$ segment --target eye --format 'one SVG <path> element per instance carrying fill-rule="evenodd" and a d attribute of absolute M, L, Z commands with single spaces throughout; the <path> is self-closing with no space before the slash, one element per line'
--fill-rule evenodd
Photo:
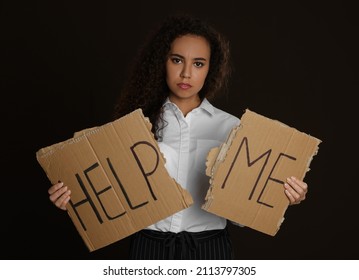
<path fill-rule="evenodd" d="M 175 64 L 180 64 L 182 61 L 182 59 L 176 57 L 173 57 L 172 59 L 171 57 L 171 61 Z"/>
<path fill-rule="evenodd" d="M 204 63 L 202 62 L 196 61 L 198 62 L 194 62 L 194 66 L 198 68 L 200 68 L 204 66 Z"/>

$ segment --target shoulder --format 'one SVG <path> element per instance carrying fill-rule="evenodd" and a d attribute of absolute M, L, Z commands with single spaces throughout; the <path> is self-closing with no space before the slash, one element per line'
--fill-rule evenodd
<path fill-rule="evenodd" d="M 233 127 L 234 125 L 238 125 L 240 123 L 240 119 L 237 117 L 227 112 L 212 105 L 213 110 L 213 114 L 212 114 L 214 118 L 218 119 L 221 121 L 229 122 L 232 123 Z"/>
<path fill-rule="evenodd" d="M 203 116 L 199 122 L 201 126 L 206 127 L 206 134 L 207 132 L 206 139 L 214 139 L 221 142 L 225 141 L 228 134 L 232 129 L 240 123 L 240 119 L 237 117 L 225 111 L 214 106 L 206 100 L 204 100 L 201 107 L 206 113 L 201 116 Z"/>

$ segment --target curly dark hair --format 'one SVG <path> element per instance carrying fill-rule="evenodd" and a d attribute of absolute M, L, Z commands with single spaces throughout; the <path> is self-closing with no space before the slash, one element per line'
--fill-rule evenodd
<path fill-rule="evenodd" d="M 166 82 L 166 70 L 165 66 L 171 47 L 172 42 L 178 37 L 190 34 L 203 37 L 209 42 L 211 51 L 209 69 L 205 82 L 199 94 L 201 101 L 205 98 L 211 99 L 222 90 L 227 88 L 228 80 L 231 70 L 229 57 L 230 53 L 229 48 L 229 42 L 207 22 L 189 15 L 171 15 L 166 18 L 161 26 L 154 32 L 145 46 L 140 51 L 128 81 L 120 95 L 114 111 L 114 119 L 119 118 L 131 112 L 136 109 L 141 108 L 145 116 L 149 118 L 152 125 L 152 131 L 156 139 L 158 139 L 162 121 L 162 106 L 170 92 Z"/>

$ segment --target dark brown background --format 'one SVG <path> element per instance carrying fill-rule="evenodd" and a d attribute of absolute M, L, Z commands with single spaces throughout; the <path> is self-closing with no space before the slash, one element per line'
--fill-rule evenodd
<path fill-rule="evenodd" d="M 65 212 L 56 209 L 48 199 L 47 190 L 50 185 L 45 174 L 36 160 L 35 154 L 38 149 L 72 137 L 73 132 L 109 122 L 115 99 L 125 79 L 131 62 L 149 30 L 169 13 L 183 11 L 208 19 L 231 40 L 234 70 L 228 95 L 215 100 L 215 105 L 239 117 L 246 108 L 278 120 L 323 140 L 319 150 L 305 179 L 310 188 L 307 200 L 299 206 L 290 207 L 285 214 L 286 219 L 277 235 L 272 237 L 248 228 L 230 227 L 237 259 L 358 259 L 357 203 L 358 189 L 356 154 L 356 97 L 358 90 L 357 38 L 358 34 L 357 11 L 352 3 L 341 1 L 234 1 L 175 1 L 163 0 L 151 1 L 137 0 L 126 3 L 99 1 L 2 1 L 0 23 L 1 119 L 2 123 L 1 144 L 1 230 L 2 243 L 0 253 L 0 259 L 126 259 L 129 242 L 125 239 L 100 250 L 90 253 Z"/>

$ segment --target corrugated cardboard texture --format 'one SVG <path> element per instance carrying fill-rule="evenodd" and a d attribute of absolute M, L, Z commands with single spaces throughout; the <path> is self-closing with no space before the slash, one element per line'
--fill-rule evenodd
<path fill-rule="evenodd" d="M 68 206 L 68 212 L 71 218 L 90 251 L 96 250 L 128 236 L 154 223 L 190 206 L 193 202 L 191 195 L 173 180 L 169 175 L 164 165 L 165 161 L 150 130 L 151 125 L 139 109 L 115 121 L 99 127 L 88 129 L 75 133 L 75 137 L 68 140 L 39 150 L 36 155 L 38 160 L 53 185 L 61 179 L 71 190 L 71 200 Z"/>
<path fill-rule="evenodd" d="M 309 169 L 313 156 L 317 154 L 321 140 L 301 132 L 278 121 L 267 118 L 247 109 L 243 115 L 239 126 L 233 128 L 226 142 L 219 148 L 212 149 L 207 158 L 207 175 L 211 177 L 210 181 L 211 185 L 206 197 L 206 201 L 202 208 L 208 211 L 243 225 L 273 236 L 277 233 L 284 218 L 284 214 L 290 202 L 285 194 L 283 185 L 287 177 L 294 176 L 302 180 Z"/>

